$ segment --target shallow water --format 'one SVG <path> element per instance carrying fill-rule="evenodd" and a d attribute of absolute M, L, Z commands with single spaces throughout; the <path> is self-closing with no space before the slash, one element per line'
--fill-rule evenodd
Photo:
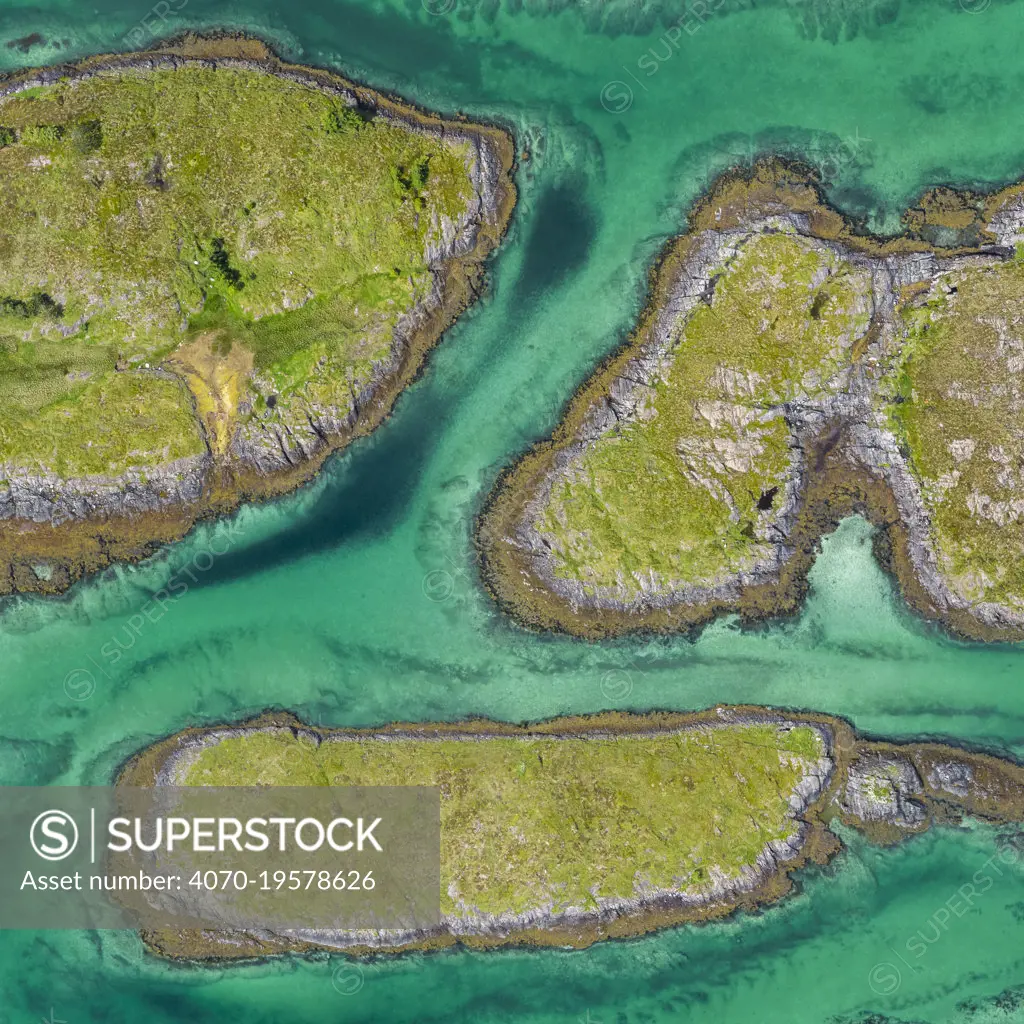
<path fill-rule="evenodd" d="M 259 32 L 293 59 L 330 65 L 431 108 L 504 122 L 532 153 L 520 174 L 521 202 L 484 299 L 446 337 L 387 425 L 352 449 L 303 492 L 197 532 L 149 563 L 88 580 L 63 599 L 9 601 L 0 618 L 0 782 L 102 783 L 132 750 L 189 723 L 235 719 L 275 704 L 327 725 L 485 715 L 517 721 L 606 708 L 697 708 L 720 702 L 749 702 L 832 711 L 881 736 L 934 735 L 1024 754 L 1024 661 L 1018 647 L 959 644 L 908 614 L 871 558 L 870 529 L 852 518 L 825 542 L 803 615 L 753 632 L 721 620 L 698 638 L 593 645 L 523 632 L 499 616 L 478 587 L 470 539 L 472 519 L 502 465 L 555 424 L 564 402 L 598 359 L 621 341 L 641 306 L 649 263 L 716 169 L 770 148 L 820 165 L 836 201 L 875 230 L 896 229 L 902 207 L 930 183 L 1000 184 L 1024 173 L 1019 113 L 1021 4 L 958 2 L 742 5 L 725 1 L 704 25 L 691 12 L 674 49 L 664 35 L 683 8 L 581 2 L 553 12 L 540 3 L 389 2 L 217 5 L 191 0 L 157 29 L 227 25 Z M 856 842 L 828 871 L 807 874 L 801 895 L 760 915 L 577 952 L 450 953 L 348 968 L 339 959 L 196 973 L 153 962 L 132 935 L 6 933 L 0 937 L 0 1020 L 127 1021 L 440 1020 L 813 1022 L 856 1019 L 870 1011 L 908 1022 L 1024 1020 L 1008 990 L 1024 984 L 1020 944 L 1024 870 L 1016 862 L 916 959 L 906 944 L 997 850 L 992 833 L 940 831 L 885 852 Z M 0 7 L 0 40 L 41 33 L 49 42 L 27 54 L 0 45 L 0 68 L 129 46 L 148 7 L 130 2 L 11 4 Z M 172 576 L 188 590 L 157 622 L 139 621 L 140 609 Z"/>

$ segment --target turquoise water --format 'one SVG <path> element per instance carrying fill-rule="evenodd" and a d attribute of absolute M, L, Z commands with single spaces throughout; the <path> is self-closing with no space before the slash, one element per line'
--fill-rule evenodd
<path fill-rule="evenodd" d="M 149 563 L 84 582 L 63 600 L 12 600 L 0 616 L 0 782 L 103 783 L 131 751 L 189 723 L 230 720 L 278 704 L 320 723 L 356 724 L 487 715 L 516 721 L 610 708 L 690 708 L 741 701 L 834 711 L 879 736 L 934 735 L 1024 755 L 1024 660 L 1019 649 L 958 644 L 907 614 L 871 558 L 870 530 L 850 519 L 825 543 L 802 616 L 752 632 L 722 620 L 698 638 L 594 645 L 522 632 L 500 617 L 479 590 L 470 540 L 472 519 L 502 465 L 555 424 L 565 400 L 595 362 L 622 339 L 640 307 L 650 261 L 716 169 L 771 148 L 821 165 L 834 200 L 875 230 L 895 229 L 903 205 L 929 183 L 1005 183 L 1024 172 L 1020 125 L 1022 5 L 979 1 L 914 3 L 721 4 L 705 25 L 691 12 L 674 48 L 664 35 L 683 8 L 578 2 L 555 11 L 540 3 L 426 1 L 401 3 L 213 4 L 192 0 L 165 21 L 167 31 L 221 24 L 259 32 L 292 58 L 327 65 L 433 108 L 504 122 L 532 154 L 520 173 L 521 202 L 484 299 L 449 333 L 386 427 L 332 462 L 316 483 L 292 497 L 202 529 Z M 885 852 L 855 842 L 827 871 L 806 874 L 799 896 L 762 914 L 578 952 L 453 953 L 348 967 L 338 958 L 211 971 L 176 970 L 145 957 L 131 934 L 6 933 L 0 937 L 0 1021 L 68 1021 L 361 1020 L 847 1022 L 875 1012 L 900 1021 L 1024 1021 L 1020 918 L 1024 917 L 1024 869 L 1016 863 L 916 959 L 906 944 L 997 850 L 992 832 L 940 831 Z M 40 32 L 49 42 L 26 55 L 0 45 L 0 69 L 121 47 L 149 9 L 133 2 L 11 4 L 0 7 L 0 39 Z M 140 612 L 171 576 L 187 590 L 156 622 Z"/>

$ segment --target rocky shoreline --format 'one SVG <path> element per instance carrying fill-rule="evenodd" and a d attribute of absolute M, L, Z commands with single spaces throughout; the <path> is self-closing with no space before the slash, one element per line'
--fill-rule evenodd
<path fill-rule="evenodd" d="M 439 224 L 439 241 L 425 253 L 435 281 L 429 299 L 399 319 L 389 358 L 375 366 L 369 385 L 354 396 L 351 411 L 319 406 L 305 424 L 280 424 L 255 414 L 236 434 L 226 455 L 205 454 L 156 468 L 119 475 L 63 479 L 55 474 L 0 467 L 5 485 L 0 494 L 0 594 L 25 591 L 61 592 L 82 574 L 121 560 L 136 560 L 184 534 L 200 519 L 229 512 L 244 502 L 283 494 L 315 475 L 326 457 L 377 427 L 389 414 L 398 395 L 421 371 L 427 353 L 480 288 L 484 262 L 506 230 L 516 196 L 512 178 L 515 154 L 512 138 L 501 128 L 445 120 L 322 70 L 284 64 L 262 42 L 239 36 L 190 37 L 137 54 L 91 57 L 77 64 L 22 72 L 0 83 L 0 97 L 67 78 L 83 79 L 118 69 L 169 70 L 188 65 L 249 70 L 274 75 L 326 92 L 376 118 L 395 122 L 410 131 L 469 145 L 468 171 L 476 194 L 459 222 Z"/>
<path fill-rule="evenodd" d="M 865 833 L 873 841 L 890 844 L 935 824 L 956 823 L 967 815 L 992 822 L 1024 821 L 1024 768 L 1007 760 L 934 743 L 889 744 L 862 740 L 843 719 L 812 713 L 786 713 L 764 707 L 717 707 L 704 712 L 635 714 L 613 713 L 550 720 L 527 727 L 488 721 L 430 724 L 394 724 L 378 729 L 316 729 L 277 711 L 237 726 L 190 729 L 157 743 L 132 759 L 121 772 L 118 785 L 181 785 L 201 750 L 224 739 L 260 732 L 287 733 L 310 745 L 334 742 L 444 738 L 483 743 L 494 737 L 548 738 L 643 736 L 753 724 L 812 727 L 824 743 L 823 756 L 790 796 L 790 811 L 798 832 L 787 841 L 767 843 L 754 866 L 737 878 L 716 878 L 707 891 L 697 895 L 674 891 L 652 891 L 627 900 L 604 900 L 598 908 L 576 908 L 556 913 L 543 906 L 524 914 L 467 914 L 444 920 L 438 929 L 420 932 L 331 932 L 323 930 L 235 934 L 180 932 L 145 933 L 144 939 L 153 952 L 177 959 L 194 961 L 248 958 L 289 951 L 340 950 L 352 955 L 442 948 L 457 944 L 480 948 L 511 945 L 583 947 L 606 938 L 626 937 L 681 923 L 710 920 L 779 900 L 793 888 L 792 872 L 810 863 L 825 864 L 842 846 L 828 825 L 834 818 Z"/>
<path fill-rule="evenodd" d="M 479 517 L 476 536 L 486 586 L 502 608 L 525 625 L 594 638 L 638 630 L 669 631 L 696 629 L 719 614 L 734 612 L 751 621 L 797 611 L 806 587 L 806 577 L 823 535 L 849 513 L 860 512 L 885 531 L 879 552 L 914 609 L 966 637 L 989 640 L 1024 637 L 1024 612 L 1004 606 L 967 601 L 953 591 L 940 571 L 930 535 L 930 517 L 904 451 L 872 398 L 900 337 L 896 306 L 903 292 L 963 266 L 999 264 L 1012 257 L 1024 223 L 1024 206 L 1017 185 L 990 199 L 978 225 L 961 233 L 981 243 L 939 248 L 909 233 L 894 240 L 857 236 L 799 170 L 775 161 L 744 177 L 725 178 L 694 210 L 689 231 L 669 244 L 651 273 L 651 296 L 634 335 L 577 391 L 552 439 L 539 443 L 501 476 Z M 790 431 L 790 470 L 767 531 L 757 536 L 770 550 L 751 567 L 708 584 L 640 580 L 637 591 L 580 582 L 557 575 L 554 548 L 536 524 L 556 483 L 564 480 L 595 441 L 618 423 L 637 422 L 671 352 L 673 325 L 708 299 L 720 268 L 741 241 L 767 233 L 789 231 L 871 277 L 873 302 L 868 331 L 855 342 L 855 357 L 824 397 L 787 401 L 781 408 Z"/>

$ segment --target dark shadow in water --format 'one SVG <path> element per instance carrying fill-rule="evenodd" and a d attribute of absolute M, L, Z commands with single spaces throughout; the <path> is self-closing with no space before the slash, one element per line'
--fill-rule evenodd
<path fill-rule="evenodd" d="M 597 232 L 598 220 L 596 212 L 580 198 L 583 190 L 570 183 L 565 183 L 548 189 L 543 193 L 530 217 L 533 227 L 524 249 L 523 268 L 516 286 L 516 295 L 519 300 L 535 297 L 538 292 L 558 286 L 583 266 Z"/>
<path fill-rule="evenodd" d="M 0 784 L 17 786 L 46 785 L 58 777 L 68 766 L 74 744 L 70 733 L 62 735 L 55 743 L 38 740 L 25 740 L 14 737 L 0 736 Z"/>
<path fill-rule="evenodd" d="M 400 14 L 378 12 L 361 5 L 336 1 L 329 4 L 311 4 L 306 7 L 307 17 L 298 30 L 310 50 L 340 29 L 344 33 L 346 63 L 387 69 L 407 80 L 429 81 L 439 77 L 452 77 L 473 96 L 479 94 L 484 88 L 481 65 L 482 47 L 474 51 L 459 40 L 443 17 L 414 20 Z M 521 59 L 528 60 L 528 55 L 520 53 Z"/>
<path fill-rule="evenodd" d="M 311 510 L 270 537 L 247 548 L 220 556 L 195 584 L 201 587 L 242 579 L 342 543 L 385 533 L 401 520 L 441 434 L 439 424 L 446 409 L 439 398 L 421 391 L 414 406 L 403 410 L 405 415 L 392 420 L 370 439 L 359 441 L 343 456 L 344 464 L 329 463 L 327 486 Z"/>
<path fill-rule="evenodd" d="M 395 12 L 379 13 L 360 4 L 333 0 L 329 2 L 312 2 L 293 6 L 286 14 L 276 9 L 274 4 L 248 3 L 246 13 L 259 25 L 252 34 L 261 35 L 278 51 L 289 51 L 288 34 L 293 33 L 305 49 L 287 54 L 301 63 L 305 55 L 322 45 L 338 45 L 339 37 L 344 41 L 345 63 L 390 70 L 407 79 L 443 77 L 457 67 L 457 80 L 477 94 L 482 86 L 481 51 L 461 44 L 443 17 L 414 20 Z M 168 29 L 176 32 L 187 26 L 208 31 L 214 26 L 240 29 L 218 0 L 189 0 L 187 13 L 164 22 Z M 0 11 L 0 45 L 14 49 L 28 26 L 34 25 L 32 11 L 37 12 L 40 27 L 52 23 L 53 11 L 50 7 L 5 9 Z M 61 32 L 73 37 L 66 54 L 58 54 L 55 59 L 75 59 L 82 46 L 76 36 L 85 28 L 72 13 L 61 15 Z M 91 32 L 82 41 L 89 53 L 98 48 L 133 49 L 131 36 L 119 36 L 99 46 L 90 48 Z M 23 66 L 32 66 L 34 54 L 25 58 Z M 83 19 L 90 29 L 95 16 L 89 15 Z M 274 41 L 280 25 L 281 41 Z"/>
<path fill-rule="evenodd" d="M 357 443 L 333 469 L 322 495 L 310 511 L 269 538 L 237 552 L 227 552 L 199 577 L 198 586 L 207 586 L 237 580 L 360 538 L 384 534 L 402 520 L 441 435 L 440 421 L 452 408 L 435 379 L 419 389 L 402 404 L 401 412 L 369 439 Z M 515 288 L 520 303 L 559 286 L 584 264 L 597 229 L 597 217 L 570 185 L 559 185 L 544 192 L 531 219 L 535 225 L 526 244 L 524 268 Z"/>
<path fill-rule="evenodd" d="M 453 24 L 461 14 L 457 0 L 405 0 L 412 17 L 388 11 L 371 9 L 363 4 L 322 0 L 304 5 L 308 18 L 293 31 L 297 31 L 308 51 L 313 51 L 339 29 L 344 33 L 344 62 L 340 70 L 354 63 L 373 69 L 385 69 L 416 85 L 410 91 L 414 100 L 424 84 L 433 83 L 452 105 L 507 103 L 508 97 L 494 88 L 508 69 L 532 68 L 539 81 L 566 73 L 562 64 L 500 37 L 468 39 L 455 33 Z M 423 10 L 439 12 L 424 18 Z M 374 88 L 374 80 L 365 83 Z M 302 54 L 295 58 L 302 64 Z"/>

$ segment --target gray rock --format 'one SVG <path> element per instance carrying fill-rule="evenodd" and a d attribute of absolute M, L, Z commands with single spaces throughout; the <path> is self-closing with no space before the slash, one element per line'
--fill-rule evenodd
<path fill-rule="evenodd" d="M 186 505 L 197 501 L 203 493 L 207 474 L 212 460 L 207 454 L 178 460 L 161 466 L 130 470 L 119 476 L 90 476 L 75 478 L 63 478 L 49 471 L 36 471 L 0 464 L 0 519 L 17 518 L 34 522 L 58 525 L 69 521 L 155 511 L 171 505 Z"/>
<path fill-rule="evenodd" d="M 966 797 L 970 793 L 974 779 L 974 774 L 971 766 L 964 762 L 948 761 L 935 764 L 928 774 L 928 782 L 933 789 L 945 791 L 959 797 Z"/>
<path fill-rule="evenodd" d="M 914 828 L 924 823 L 927 816 L 924 806 L 912 798 L 923 792 L 923 784 L 911 762 L 901 757 L 876 754 L 865 754 L 856 759 L 849 767 L 846 785 L 842 800 L 842 808 L 849 815 L 867 823 L 890 823 L 902 828 Z"/>

